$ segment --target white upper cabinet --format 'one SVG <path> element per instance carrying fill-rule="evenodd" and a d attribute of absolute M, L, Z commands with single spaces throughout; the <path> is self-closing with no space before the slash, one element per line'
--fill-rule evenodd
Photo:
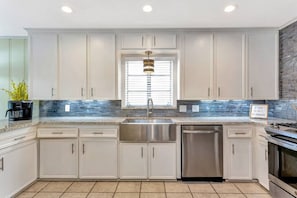
<path fill-rule="evenodd" d="M 183 89 L 182 98 L 187 100 L 196 99 L 208 99 L 212 97 L 213 85 L 213 33 L 192 32 L 194 33 L 186 33 L 184 39 L 184 59 L 183 85 Z"/>
<path fill-rule="evenodd" d="M 245 38 L 243 33 L 238 32 L 221 32 L 219 33 L 215 33 L 214 38 L 214 61 L 216 73 L 216 89 L 214 92 L 217 99 L 244 99 L 244 80 L 243 76 L 244 68 L 244 44 Z"/>
<path fill-rule="evenodd" d="M 177 47 L 176 44 L 176 34 L 174 33 L 156 33 L 151 37 L 153 40 L 153 44 L 152 48 L 163 49 L 167 48 L 169 49 L 173 49 Z"/>
<path fill-rule="evenodd" d="M 248 71 L 247 99 L 279 99 L 278 86 L 278 31 L 256 31 L 254 32 L 248 32 L 247 35 L 247 63 Z"/>
<path fill-rule="evenodd" d="M 124 49 L 150 49 L 154 48 L 159 49 L 172 49 L 176 48 L 176 34 L 174 33 L 164 32 L 160 33 L 123 33 L 121 36 L 122 41 L 122 45 L 121 48 Z"/>
<path fill-rule="evenodd" d="M 87 45 L 86 41 L 87 37 L 86 34 L 80 33 L 63 33 L 59 35 L 59 91 L 59 95 L 61 99 L 82 99 L 86 98 L 86 77 L 87 51 L 86 47 Z"/>
<path fill-rule="evenodd" d="M 38 99 L 42 100 L 55 99 L 57 98 L 57 78 L 58 58 L 57 60 L 58 52 L 58 47 L 57 49 L 58 42 L 58 38 L 57 34 L 43 33 L 35 33 L 30 35 L 30 79 L 30 99 Z"/>
<path fill-rule="evenodd" d="M 116 83 L 115 48 L 115 35 L 111 33 L 93 33 L 88 35 L 88 98 L 93 99 L 116 99 Z"/>

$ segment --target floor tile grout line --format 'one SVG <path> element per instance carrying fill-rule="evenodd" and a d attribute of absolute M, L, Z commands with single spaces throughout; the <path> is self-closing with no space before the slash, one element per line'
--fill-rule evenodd
<path fill-rule="evenodd" d="M 87 194 L 86 198 L 88 197 L 92 190 L 95 186 L 97 182 L 95 181 L 93 185 L 90 189 L 88 193 Z"/>
<path fill-rule="evenodd" d="M 118 181 L 115 189 L 113 193 L 113 196 L 112 197 L 114 198 L 117 191 L 118 187 L 120 183 L 120 181 Z"/>
<path fill-rule="evenodd" d="M 62 193 L 59 197 L 61 198 L 65 193 L 73 184 L 75 182 L 71 182 L 71 183 Z"/>

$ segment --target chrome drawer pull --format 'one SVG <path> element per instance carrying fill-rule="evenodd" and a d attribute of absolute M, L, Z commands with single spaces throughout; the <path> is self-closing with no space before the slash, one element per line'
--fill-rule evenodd
<path fill-rule="evenodd" d="M 27 136 L 24 136 L 16 138 L 15 137 L 14 141 L 20 140 L 25 138 Z"/>
<path fill-rule="evenodd" d="M 105 133 L 101 132 L 93 132 L 93 134 L 100 134 L 101 135 Z"/>
<path fill-rule="evenodd" d="M 52 132 L 52 134 L 63 134 L 63 132 Z"/>
<path fill-rule="evenodd" d="M 246 135 L 248 133 L 241 132 L 237 132 L 234 134 L 239 135 Z"/>

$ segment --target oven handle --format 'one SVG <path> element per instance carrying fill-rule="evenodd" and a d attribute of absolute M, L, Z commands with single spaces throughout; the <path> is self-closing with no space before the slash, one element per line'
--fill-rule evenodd
<path fill-rule="evenodd" d="M 267 137 L 269 142 L 285 148 L 295 151 L 297 151 L 297 144 L 294 144 L 290 142 L 276 138 L 272 137 L 273 136 L 269 136 Z"/>

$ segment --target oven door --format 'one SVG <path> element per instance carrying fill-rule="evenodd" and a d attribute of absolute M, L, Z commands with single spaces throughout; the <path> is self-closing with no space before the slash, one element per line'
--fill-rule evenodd
<path fill-rule="evenodd" d="M 296 140 L 287 137 L 281 136 L 275 136 L 273 137 L 269 137 L 268 147 L 269 177 L 270 181 L 291 194 L 297 197 L 297 144 Z"/>

